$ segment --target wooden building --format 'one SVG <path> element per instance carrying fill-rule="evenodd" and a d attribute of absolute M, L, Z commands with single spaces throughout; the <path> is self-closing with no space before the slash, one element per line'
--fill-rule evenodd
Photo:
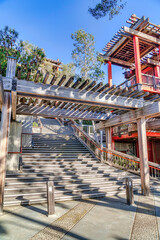
<path fill-rule="evenodd" d="M 127 27 L 122 27 L 116 34 L 110 42 L 104 48 L 105 53 L 106 54 L 102 55 L 108 65 L 108 80 L 110 87 L 112 84 L 112 73 L 111 68 L 112 64 L 114 64 L 125 68 L 124 71 L 124 76 L 126 80 L 122 84 L 118 85 L 120 86 L 123 92 L 126 87 L 130 89 L 128 96 L 135 98 L 143 99 L 153 101 L 159 101 L 160 97 L 160 47 L 159 43 L 160 31 L 160 26 L 150 23 L 148 18 L 145 19 L 145 17 L 139 18 L 133 14 L 127 22 L 131 26 Z M 125 126 L 115 127 L 113 130 L 112 140 L 113 148 L 116 150 L 131 154 L 139 157 L 138 141 L 138 137 L 137 128 L 136 124 L 130 124 Z M 159 150 L 160 146 L 160 119 L 150 119 L 147 123 L 147 129 L 146 133 L 147 137 L 148 153 L 148 160 L 160 164 Z M 141 92 L 138 90 L 141 89 Z"/>
<path fill-rule="evenodd" d="M 0 76 L 0 108 L 1 114 L 0 159 L 0 213 L 3 209 L 3 203 L 6 168 L 8 140 L 11 122 L 16 120 L 17 115 L 37 116 L 41 116 L 45 118 L 61 118 L 97 121 L 96 128 L 98 130 L 104 129 L 106 134 L 106 149 L 92 141 L 92 148 L 94 144 L 95 154 L 98 157 L 105 153 L 105 161 L 109 161 L 112 155 L 116 155 L 132 161 L 136 161 L 140 166 L 141 183 L 142 193 L 147 196 L 150 191 L 150 173 L 149 169 L 154 167 L 152 163 L 148 161 L 148 150 L 146 129 L 154 129 L 155 124 L 159 124 L 160 110 L 160 83 L 159 67 L 160 45 L 160 27 L 150 22 L 145 17 L 139 18 L 134 15 L 132 15 L 129 21 L 130 26 L 122 28 L 104 48 L 105 54 L 102 56 L 108 65 L 108 83 L 105 84 L 87 80 L 83 82 L 82 79 L 74 79 L 74 76 L 71 77 L 63 76 L 59 79 L 55 75 L 49 80 L 47 72 L 42 82 L 38 81 L 39 75 L 38 71 L 32 82 L 29 78 L 29 74 L 26 80 L 19 79 L 15 76 L 16 68 L 16 59 L 12 58 L 8 58 L 7 72 L 6 77 Z M 123 154 L 114 150 L 113 147 L 112 136 L 114 127 L 119 127 L 130 124 L 135 124 L 138 139 L 139 159 L 128 154 Z M 112 63 L 127 69 L 126 76 L 126 80 L 118 86 L 112 84 Z M 87 136 L 85 145 L 90 144 Z M 78 131 L 79 137 L 83 132 Z M 160 166 L 155 167 L 160 170 Z"/>

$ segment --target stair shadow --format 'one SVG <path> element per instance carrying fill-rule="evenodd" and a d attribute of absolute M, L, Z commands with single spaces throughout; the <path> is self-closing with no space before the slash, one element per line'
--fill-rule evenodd
<path fill-rule="evenodd" d="M 120 181 L 117 180 L 118 175 L 125 171 L 118 170 L 114 168 L 109 167 L 106 165 L 99 163 L 99 167 L 96 167 L 90 164 L 84 164 L 86 171 L 81 171 L 74 167 L 74 161 L 72 162 L 73 166 L 66 166 L 65 161 L 66 154 L 62 153 L 57 153 L 53 159 L 60 159 L 64 158 L 64 161 L 58 163 L 62 168 L 65 175 L 60 175 L 59 169 L 55 175 L 53 171 L 44 172 L 43 169 L 44 165 L 40 167 L 38 173 L 33 169 L 32 173 L 37 175 L 36 176 L 30 177 L 30 181 L 34 182 L 38 181 L 36 177 L 43 177 L 44 186 L 46 187 L 46 182 L 50 180 L 57 181 L 55 186 L 56 190 L 56 194 L 57 196 L 63 192 L 63 196 L 67 196 L 75 198 L 83 198 L 80 196 L 87 193 L 89 197 L 93 197 L 88 194 L 94 194 L 104 196 L 106 191 L 102 191 L 101 185 L 105 184 L 107 190 L 107 181 L 109 186 L 111 183 L 114 187 L 109 187 L 108 191 L 112 191 L 112 188 L 116 188 L 114 190 L 120 192 L 124 191 L 124 185 L 122 184 L 122 180 Z M 16 199 L 24 202 L 29 204 L 29 199 L 27 199 L 27 196 L 18 196 Z M 46 153 L 42 153 L 40 157 L 43 156 L 45 162 L 45 158 L 49 157 L 53 154 Z M 46 199 L 46 190 L 41 192 L 40 197 Z M 84 175 L 90 175 L 91 182 L 83 177 Z M 95 180 L 99 181 L 99 185 L 93 185 L 92 180 L 95 181 Z M 70 185 L 74 186 L 77 191 L 71 189 L 66 185 Z M 86 155 L 86 153 L 82 153 L 79 159 L 83 159 Z M 106 171 L 98 168 L 106 166 Z M 18 179 L 19 182 L 25 182 L 25 179 Z M 113 170 L 116 176 L 111 176 L 114 175 L 109 172 Z M 88 150 L 88 156 L 93 157 L 93 156 Z M 38 157 L 33 155 L 32 158 L 37 160 Z M 18 191 L 23 195 L 24 189 Z M 76 158 L 78 155 L 73 153 L 72 156 Z M 70 182 L 65 177 L 70 176 Z M 93 162 L 98 163 L 97 160 L 92 159 Z M 87 168 L 89 165 L 91 166 L 87 171 Z M 63 188 L 62 182 L 64 183 L 65 187 Z M 106 178 L 105 181 L 101 179 L 102 178 Z M 95 177 L 91 177 L 92 173 Z M 88 162 L 86 159 L 86 163 Z M 114 181 L 114 185 L 113 183 L 113 179 Z M 116 195 L 116 193 L 113 194 Z"/>

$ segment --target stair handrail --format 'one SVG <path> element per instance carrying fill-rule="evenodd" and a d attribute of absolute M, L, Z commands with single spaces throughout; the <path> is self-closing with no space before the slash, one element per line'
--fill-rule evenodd
<path fill-rule="evenodd" d="M 75 132 L 77 137 L 90 148 L 89 142 L 93 144 L 96 148 L 97 149 L 91 149 L 97 158 L 101 160 L 101 162 L 109 162 L 107 161 L 114 163 L 113 165 L 117 165 L 117 160 L 119 161 L 120 158 L 129 162 L 128 167 L 127 165 L 124 161 L 124 167 L 124 168 L 129 167 L 129 169 L 136 171 L 138 171 L 140 168 L 140 158 L 124 153 L 111 149 L 104 147 L 101 148 L 101 145 L 98 143 L 93 139 L 84 131 L 82 130 L 81 126 L 77 125 L 77 123 L 76 122 L 72 120 L 71 122 L 73 123 L 72 127 L 82 134 L 87 140 L 88 141 L 84 141 L 79 134 L 80 133 Z M 150 161 L 148 161 L 149 171 L 150 169 L 150 175 L 153 177 L 160 177 L 160 164 L 155 163 Z M 116 161 L 115 157 L 116 158 L 118 158 Z M 119 165 L 122 167 L 123 167 L 123 166 Z M 112 154 L 112 158 L 111 156 Z"/>

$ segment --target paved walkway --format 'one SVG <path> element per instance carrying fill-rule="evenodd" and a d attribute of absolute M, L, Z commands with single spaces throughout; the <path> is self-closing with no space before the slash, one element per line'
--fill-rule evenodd
<path fill-rule="evenodd" d="M 78 201 L 73 201 L 63 202 L 56 204 L 56 214 L 47 218 L 46 204 L 30 206 L 9 207 L 5 209 L 3 216 L 0 216 L 0 240 L 37 240 L 41 239 L 46 240 L 51 239 L 56 240 L 60 239 L 65 240 L 105 240 L 112 239 L 117 240 L 138 239 L 142 240 L 153 239 L 159 239 L 160 221 L 160 193 L 157 192 L 155 196 L 145 197 L 139 196 L 135 196 L 135 204 L 132 206 L 128 206 L 125 200 L 125 196 L 121 195 L 94 200 Z"/>

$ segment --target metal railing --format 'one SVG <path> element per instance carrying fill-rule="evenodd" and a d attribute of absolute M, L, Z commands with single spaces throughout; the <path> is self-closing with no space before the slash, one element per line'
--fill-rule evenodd
<path fill-rule="evenodd" d="M 29 136 L 31 136 L 29 140 L 30 144 L 31 142 L 31 148 L 32 146 L 32 135 L 35 133 L 21 133 L 20 148 L 19 152 L 13 152 L 15 151 L 11 152 L 8 152 L 8 154 L 22 154 L 22 149 L 24 145 L 25 142 L 26 144 L 26 138 L 27 134 Z"/>
<path fill-rule="evenodd" d="M 73 123 L 73 125 L 72 126 L 78 139 L 86 145 L 102 163 L 108 163 L 113 166 L 117 167 L 121 169 L 127 170 L 140 174 L 140 158 L 123 153 L 115 150 L 109 149 L 102 147 L 89 136 L 87 136 L 89 135 L 80 128 L 77 124 Z M 160 164 L 155 163 L 148 161 L 149 170 L 150 174 L 151 177 L 158 178 L 160 177 Z"/>

